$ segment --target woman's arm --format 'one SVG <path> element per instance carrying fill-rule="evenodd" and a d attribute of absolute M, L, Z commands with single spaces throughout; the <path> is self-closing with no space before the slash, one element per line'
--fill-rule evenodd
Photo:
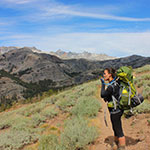
<path fill-rule="evenodd" d="M 112 89 L 113 90 L 111 86 L 108 86 L 105 90 L 105 84 L 102 84 L 101 89 L 101 97 L 104 98 L 105 102 L 107 98 L 107 97 L 111 97 L 112 93 Z"/>
<path fill-rule="evenodd" d="M 105 90 L 105 84 L 102 84 L 101 91 L 101 97 L 104 98 L 110 96 L 112 94 L 112 90 L 111 86 L 108 86 Z"/>

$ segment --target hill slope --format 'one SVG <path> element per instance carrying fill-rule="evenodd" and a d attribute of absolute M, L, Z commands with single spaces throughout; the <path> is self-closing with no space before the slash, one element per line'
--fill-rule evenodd
<path fill-rule="evenodd" d="M 106 107 L 106 105 L 99 95 L 100 91 L 100 82 L 97 80 L 77 86 L 64 91 L 50 97 L 46 97 L 41 101 L 37 103 L 22 105 L 16 107 L 1 113 L 0 114 L 0 129 L 1 133 L 0 144 L 0 149 L 25 150 L 41 150 L 50 146 L 52 150 L 55 150 L 57 146 L 57 148 L 61 150 L 71 150 L 82 149 L 95 150 L 106 149 L 110 148 L 110 144 L 112 143 L 113 135 L 111 127 L 109 120 L 109 115 L 107 115 L 108 127 L 106 127 L 103 118 L 104 114 L 103 111 Z M 145 102 L 133 110 L 135 115 L 128 119 L 123 117 L 123 126 L 126 137 L 128 150 L 143 150 L 143 148 L 149 150 L 150 146 L 149 140 L 150 136 L 149 132 L 150 120 L 150 101 L 149 97 L 146 101 L 146 94 L 145 96 Z M 147 69 L 143 68 L 137 69 L 135 72 L 137 76 L 136 79 L 144 76 L 142 75 L 149 75 L 149 65 Z M 143 78 L 143 81 L 147 82 L 148 78 Z M 138 86 L 138 82 L 136 80 L 136 86 Z"/>

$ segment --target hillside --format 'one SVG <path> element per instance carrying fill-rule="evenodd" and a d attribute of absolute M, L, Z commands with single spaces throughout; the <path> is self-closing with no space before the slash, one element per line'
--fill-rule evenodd
<path fill-rule="evenodd" d="M 135 68 L 148 64 L 150 64 L 150 57 L 143 57 L 135 55 L 123 58 L 116 59 L 103 61 L 89 61 L 85 59 L 77 59 L 63 60 L 55 56 L 43 53 L 39 53 L 33 52 L 32 48 L 23 47 L 25 48 L 15 49 L 1 55 L 0 56 L 0 74 L 1 80 L 0 95 L 1 95 L 0 99 L 7 102 L 13 101 L 13 99 L 21 100 L 35 96 L 39 95 L 38 94 L 51 89 L 56 90 L 66 87 L 75 85 L 83 83 L 90 80 L 95 79 L 101 74 L 103 69 L 107 67 L 112 67 L 117 68 L 123 65 L 127 65 L 131 66 Z M 7 87 L 7 91 L 6 88 L 4 88 Z M 13 85 L 13 90 L 12 88 Z"/>
<path fill-rule="evenodd" d="M 23 105 L 16 105 L 9 110 L 0 113 L 0 130 L 1 134 L 0 143 L 0 149 L 5 150 L 47 150 L 51 147 L 51 150 L 75 150 L 79 149 L 88 150 L 106 150 L 110 148 L 112 141 L 113 136 L 108 113 L 107 114 L 108 127 L 106 127 L 103 118 L 106 105 L 99 95 L 101 86 L 99 80 L 95 80 L 97 81 L 93 81 L 69 88 L 55 95 L 49 97 L 45 97 L 42 101 L 36 103 Z M 149 92 L 150 66 L 148 65 L 141 68 L 136 69 L 134 73 L 136 77 L 135 82 L 139 92 L 144 96 L 145 100 L 142 104 L 134 109 L 133 113 L 134 115 L 129 118 L 123 117 L 123 127 L 125 132 L 127 143 L 127 149 L 130 150 L 149 150 L 150 148 L 149 138 L 150 138 L 149 130 L 150 122 L 150 103 Z"/>

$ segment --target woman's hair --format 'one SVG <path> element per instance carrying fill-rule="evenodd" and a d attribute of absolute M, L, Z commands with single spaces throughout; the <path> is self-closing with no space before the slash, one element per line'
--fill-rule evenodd
<path fill-rule="evenodd" d="M 105 68 L 105 70 L 109 71 L 107 72 L 111 74 L 113 78 L 116 77 L 116 70 L 113 68 Z"/>

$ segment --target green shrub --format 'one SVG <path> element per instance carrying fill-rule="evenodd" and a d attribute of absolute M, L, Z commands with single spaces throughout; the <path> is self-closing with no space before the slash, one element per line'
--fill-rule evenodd
<path fill-rule="evenodd" d="M 11 112 L 6 112 L 0 115 L 0 129 L 5 129 L 11 127 L 12 127 L 12 126 L 15 121 L 16 116 L 14 115 L 14 111 L 9 111 Z"/>
<path fill-rule="evenodd" d="M 84 90 L 83 92 L 82 90 L 82 95 L 87 96 L 91 96 L 95 95 L 95 94 L 97 90 L 96 87 L 97 89 L 97 87 L 89 84 Z"/>
<path fill-rule="evenodd" d="M 146 85 L 145 85 L 143 89 L 143 93 L 142 94 L 144 98 L 144 99 L 148 99 L 150 95 L 150 87 Z"/>
<path fill-rule="evenodd" d="M 135 113 L 133 114 L 140 113 L 150 113 L 150 102 L 147 100 L 146 99 L 143 103 L 136 107 L 135 107 L 133 112 Z"/>
<path fill-rule="evenodd" d="M 29 118 L 25 118 L 24 116 L 15 115 L 17 116 L 14 116 L 11 122 L 12 122 L 12 124 L 11 129 L 20 131 L 23 130 L 25 131 L 28 130 L 29 125 L 31 124 L 31 120 Z"/>
<path fill-rule="evenodd" d="M 11 127 L 11 122 L 9 120 L 5 120 L 1 122 L 0 123 L 0 130 L 5 129 Z"/>
<path fill-rule="evenodd" d="M 71 113 L 74 115 L 79 116 L 83 116 L 92 117 L 96 116 L 98 112 L 101 107 L 100 102 L 96 99 L 93 97 L 81 97 L 76 105 L 72 108 Z"/>
<path fill-rule="evenodd" d="M 86 146 L 95 140 L 98 136 L 98 132 L 96 128 L 88 126 L 88 121 L 81 117 L 77 117 L 70 120 L 68 120 L 65 124 L 64 132 L 61 135 L 61 143 L 64 148 L 65 146 L 65 150 L 72 150 L 83 149 L 87 149 L 87 147 Z"/>
<path fill-rule="evenodd" d="M 41 115 L 37 113 L 37 114 L 32 115 L 31 119 L 32 121 L 32 126 L 35 127 L 39 126 L 40 124 L 45 122 L 46 121 L 46 117 Z"/>
<path fill-rule="evenodd" d="M 135 69 L 135 72 L 138 73 L 149 71 L 150 71 L 150 65 L 145 65 L 145 66 Z"/>
<path fill-rule="evenodd" d="M 49 104 L 55 104 L 56 100 L 57 102 L 57 97 L 55 96 L 50 96 L 52 97 L 48 97 L 42 100 L 42 103 Z"/>
<path fill-rule="evenodd" d="M 144 99 L 148 99 L 150 94 L 150 75 L 148 74 L 144 74 L 144 75 L 137 77 L 134 81 L 134 82 L 138 88 L 141 88 L 142 86 L 143 90 L 141 91 L 143 91 L 142 94 L 144 98 Z"/>
<path fill-rule="evenodd" d="M 37 141 L 38 137 L 37 134 L 27 132 L 22 130 L 23 131 L 14 130 L 10 130 L 6 132 L 5 132 L 2 134 L 0 134 L 0 149 L 5 150 L 14 150 L 21 149 L 23 146 L 34 142 Z"/>
<path fill-rule="evenodd" d="M 27 117 L 37 113 L 40 113 L 46 106 L 46 104 L 38 102 L 39 103 L 35 103 L 25 107 L 20 110 L 19 109 L 17 113 Z"/>
<path fill-rule="evenodd" d="M 143 74 L 141 77 L 141 79 L 146 80 L 150 80 L 150 74 Z"/>
<path fill-rule="evenodd" d="M 51 106 L 50 106 L 48 107 L 41 112 L 41 115 L 45 116 L 47 119 L 50 119 L 55 117 L 56 115 L 57 117 L 58 111 L 56 111 L 56 109 Z"/>
<path fill-rule="evenodd" d="M 79 97 L 77 93 L 73 93 L 69 92 L 71 93 L 67 95 L 67 99 L 69 99 L 74 102 L 76 102 L 77 101 Z"/>
<path fill-rule="evenodd" d="M 143 80 L 143 81 L 146 80 L 150 80 L 150 75 L 148 74 L 144 74 L 140 76 L 139 76 L 134 79 L 135 84 L 140 81 Z"/>
<path fill-rule="evenodd" d="M 38 150 L 61 150 L 60 147 L 60 145 L 58 141 L 58 137 L 56 135 L 52 134 L 48 135 L 44 135 L 40 138 L 39 143 Z"/>
<path fill-rule="evenodd" d="M 75 105 L 76 101 L 73 99 L 63 99 L 59 100 L 56 102 L 56 106 L 59 107 L 60 110 L 64 111 L 68 111 L 68 108 Z"/>
<path fill-rule="evenodd" d="M 84 84 L 79 86 L 76 93 L 78 96 L 78 97 L 85 96 L 91 96 L 95 95 L 95 94 L 97 90 L 97 86 L 96 85 L 97 81 L 94 81 L 90 83 L 86 83 Z"/>
<path fill-rule="evenodd" d="M 8 128 L 12 126 L 12 123 L 10 119 L 12 119 L 10 117 L 6 117 L 6 118 L 1 117 L 0 120 L 0 130 Z"/>
<path fill-rule="evenodd" d="M 142 80 L 136 79 L 134 82 L 138 88 L 142 87 L 144 85 L 144 81 Z"/>

